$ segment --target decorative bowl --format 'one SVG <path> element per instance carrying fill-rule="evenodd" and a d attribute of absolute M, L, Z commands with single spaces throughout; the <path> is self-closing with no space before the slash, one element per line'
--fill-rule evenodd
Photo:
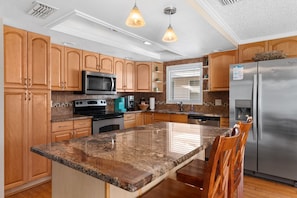
<path fill-rule="evenodd" d="M 148 109 L 149 105 L 147 104 L 138 104 L 138 105 L 141 111 L 142 110 L 144 111 Z"/>

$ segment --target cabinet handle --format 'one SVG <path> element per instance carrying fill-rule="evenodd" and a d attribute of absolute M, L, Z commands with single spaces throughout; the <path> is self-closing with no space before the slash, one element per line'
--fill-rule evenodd
<path fill-rule="evenodd" d="M 26 87 L 28 82 L 27 78 L 24 78 L 24 84 Z"/>
<path fill-rule="evenodd" d="M 30 102 L 31 98 L 32 93 L 30 91 L 29 94 L 28 100 L 29 100 Z"/>
<path fill-rule="evenodd" d="M 32 85 L 32 80 L 33 79 L 29 78 L 29 87 L 33 86 Z"/>
<path fill-rule="evenodd" d="M 26 102 L 27 98 L 27 90 L 25 93 L 25 98 L 24 98 Z"/>
<path fill-rule="evenodd" d="M 96 65 L 96 70 L 99 70 L 100 69 L 100 65 Z"/>

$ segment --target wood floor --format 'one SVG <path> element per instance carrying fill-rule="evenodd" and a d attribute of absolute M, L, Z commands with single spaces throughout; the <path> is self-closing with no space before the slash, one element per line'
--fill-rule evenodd
<path fill-rule="evenodd" d="M 275 182 L 265 180 L 248 176 L 244 176 L 244 198 L 297 198 L 297 188 L 282 184 Z M 46 183 L 26 191 L 7 197 L 8 198 L 51 198 L 51 183 L 49 182 L 47 183 Z"/>

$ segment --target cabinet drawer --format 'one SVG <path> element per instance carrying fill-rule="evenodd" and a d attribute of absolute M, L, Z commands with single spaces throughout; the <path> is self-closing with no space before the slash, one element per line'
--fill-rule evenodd
<path fill-rule="evenodd" d="M 52 125 L 52 132 L 61 131 L 68 130 L 72 130 L 73 128 L 73 121 L 65 121 L 63 122 L 53 122 Z"/>
<path fill-rule="evenodd" d="M 128 114 L 124 114 L 124 118 L 125 122 L 127 120 L 135 120 L 136 118 L 136 114 L 134 113 L 130 113 Z"/>
<path fill-rule="evenodd" d="M 74 129 L 81 128 L 86 128 L 91 127 L 91 119 L 84 119 L 82 120 L 74 120 Z"/>

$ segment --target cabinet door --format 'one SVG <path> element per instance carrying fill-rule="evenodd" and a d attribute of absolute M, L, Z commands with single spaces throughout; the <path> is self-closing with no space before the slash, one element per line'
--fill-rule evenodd
<path fill-rule="evenodd" d="M 98 72 L 99 70 L 99 54 L 94 52 L 84 51 L 83 52 L 83 70 L 89 71 L 93 71 Z"/>
<path fill-rule="evenodd" d="M 247 44 L 239 45 L 238 52 L 239 63 L 252 62 L 254 62 L 253 58 L 257 52 L 258 53 L 264 52 L 268 50 L 268 42 L 266 41 L 262 41 L 264 42 L 259 42 L 251 43 Z"/>
<path fill-rule="evenodd" d="M 52 133 L 51 137 L 51 141 L 54 142 L 58 142 L 66 140 L 70 140 L 72 138 L 73 134 L 73 130 L 64 130 L 66 131 L 61 131 Z"/>
<path fill-rule="evenodd" d="M 82 61 L 82 51 L 78 49 L 71 48 L 65 47 L 65 75 L 66 89 L 64 90 L 73 91 L 81 91 L 81 80 L 82 73 L 81 75 Z"/>
<path fill-rule="evenodd" d="M 209 64 L 210 82 L 210 91 L 228 91 L 229 89 L 229 65 L 237 62 L 237 52 L 238 51 L 234 50 L 232 51 L 222 52 L 211 54 L 209 56 L 209 60 L 210 66 Z"/>
<path fill-rule="evenodd" d="M 51 47 L 51 86 L 52 90 L 58 90 L 56 91 L 63 90 L 64 88 L 64 83 L 65 85 L 64 78 L 65 71 L 64 62 L 64 46 L 56 45 L 57 44 L 52 44 Z"/>
<path fill-rule="evenodd" d="M 50 143 L 50 108 L 50 91 L 38 90 L 29 90 L 28 97 L 28 109 L 29 113 L 28 120 L 28 136 L 29 142 L 28 140 L 29 145 L 28 150 L 29 153 L 28 158 L 28 169 L 29 181 L 31 181 L 43 177 L 50 175 L 51 169 L 51 165 L 49 160 L 37 154 L 30 152 L 29 150 L 31 146 Z"/>
<path fill-rule="evenodd" d="M 187 115 L 179 114 L 171 114 L 170 117 L 170 121 L 172 122 L 187 123 L 188 123 L 188 117 Z"/>
<path fill-rule="evenodd" d="M 125 61 L 125 91 L 128 92 L 134 92 L 135 90 L 135 65 L 133 61 Z"/>
<path fill-rule="evenodd" d="M 164 113 L 154 113 L 154 122 L 169 122 L 170 120 L 170 114 Z"/>
<path fill-rule="evenodd" d="M 26 91 L 23 89 L 5 89 L 4 92 L 4 150 L 4 161 L 5 183 L 5 190 L 24 184 L 27 180 L 28 156 L 28 136 L 26 128 L 27 128 L 27 110 Z"/>
<path fill-rule="evenodd" d="M 144 113 L 144 122 L 145 126 L 147 124 L 152 124 L 154 121 L 154 113 Z"/>
<path fill-rule="evenodd" d="M 126 82 L 125 84 L 126 79 L 125 66 L 125 61 L 123 59 L 115 58 L 114 59 L 114 68 L 115 74 L 117 78 L 116 85 L 117 92 L 124 92 L 126 87 Z"/>
<path fill-rule="evenodd" d="M 144 114 L 142 113 L 136 113 L 135 120 L 135 122 L 136 126 L 144 125 Z"/>
<path fill-rule="evenodd" d="M 151 63 L 147 62 L 137 62 L 135 63 L 136 71 L 136 91 L 139 92 L 151 92 Z"/>
<path fill-rule="evenodd" d="M 27 32 L 23 30 L 18 29 L 7 26 L 4 26 L 4 86 L 8 88 L 22 88 L 26 87 L 27 77 Z"/>
<path fill-rule="evenodd" d="M 297 57 L 297 36 L 293 36 L 295 37 L 289 37 L 280 39 L 270 40 L 268 42 L 269 47 L 269 51 L 277 50 L 282 51 L 287 55 L 287 58 L 290 58 Z"/>
<path fill-rule="evenodd" d="M 114 67 L 113 64 L 113 57 L 111 56 L 104 55 L 100 54 L 100 72 L 105 73 L 113 74 L 114 73 L 113 68 Z"/>
<path fill-rule="evenodd" d="M 31 88 L 35 88 L 50 89 L 50 37 L 30 32 L 28 32 L 28 87 Z"/>

